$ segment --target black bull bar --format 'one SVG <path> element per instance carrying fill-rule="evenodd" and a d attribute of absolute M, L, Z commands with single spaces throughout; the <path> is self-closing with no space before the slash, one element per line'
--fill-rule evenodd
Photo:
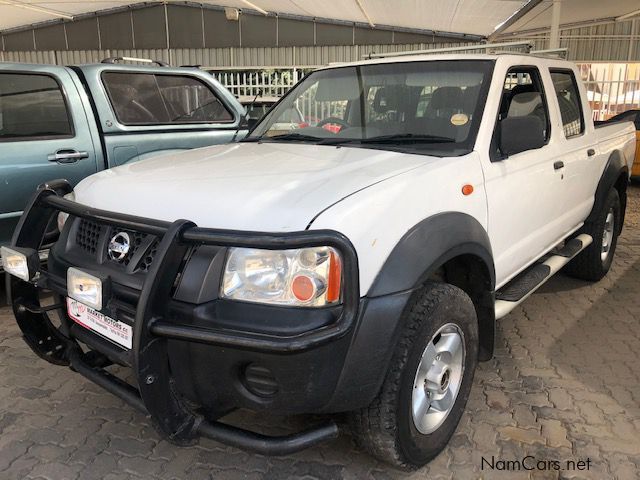
<path fill-rule="evenodd" d="M 62 198 L 72 190 L 68 182 L 61 180 L 42 185 L 30 201 L 19 222 L 12 240 L 12 246 L 36 250 L 41 248 L 52 218 L 60 212 L 102 223 L 158 236 L 160 241 L 154 261 L 145 279 L 137 304 L 133 334 L 132 367 L 138 387 L 133 387 L 95 363 L 65 331 L 66 312 L 62 303 L 53 307 L 41 306 L 38 289 L 50 289 L 63 296 L 66 291 L 66 282 L 52 278 L 44 269 L 29 283 L 13 277 L 8 281 L 13 310 L 26 342 L 37 355 L 54 364 L 66 365 L 140 411 L 150 416 L 157 430 L 167 439 L 177 444 L 190 444 L 200 435 L 226 444 L 261 454 L 283 455 L 295 452 L 338 436 L 338 426 L 333 420 L 300 433 L 281 436 L 269 436 L 215 421 L 209 421 L 190 409 L 176 391 L 172 381 L 167 352 L 167 339 L 274 352 L 285 354 L 309 349 L 336 339 L 348 333 L 355 322 L 359 300 L 357 259 L 355 249 L 348 239 L 338 232 L 325 230 L 278 233 L 251 232 L 200 228 L 188 220 L 166 222 L 96 209 Z M 217 330 L 184 325 L 165 319 L 174 283 L 181 270 L 186 251 L 194 245 L 206 245 L 277 249 L 329 246 L 341 252 L 343 266 L 342 310 L 337 321 L 325 327 L 288 337 L 277 337 L 244 332 Z M 53 326 L 46 313 L 54 308 L 60 308 L 63 321 L 60 328 Z"/>

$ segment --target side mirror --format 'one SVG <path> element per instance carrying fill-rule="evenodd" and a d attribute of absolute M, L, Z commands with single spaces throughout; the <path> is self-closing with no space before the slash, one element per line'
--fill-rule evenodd
<path fill-rule="evenodd" d="M 534 115 L 527 115 L 518 117 L 507 117 L 500 121 L 499 126 L 500 150 L 503 155 L 508 156 L 529 150 L 541 148 L 545 143 L 545 127 L 541 119 Z"/>
<path fill-rule="evenodd" d="M 258 123 L 259 119 L 253 118 L 249 118 L 246 120 L 247 128 L 250 130 Z"/>

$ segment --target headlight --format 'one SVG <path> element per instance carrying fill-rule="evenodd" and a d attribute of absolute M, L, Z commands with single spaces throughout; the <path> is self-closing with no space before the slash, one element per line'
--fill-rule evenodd
<path fill-rule="evenodd" d="M 328 247 L 309 248 L 285 250 L 275 250 L 236 248 L 230 248 L 226 263 L 221 291 L 222 297 L 252 302 L 297 306 L 322 306 L 338 302 L 341 294 L 341 285 L 342 265 L 340 256 L 335 249 Z"/>
<path fill-rule="evenodd" d="M 59 212 L 57 219 L 57 226 L 59 231 L 62 232 L 65 223 L 68 218 L 68 213 L 64 212 Z M 71 193 L 66 194 L 63 198 L 71 201 L 75 201 L 75 196 L 74 192 L 69 192 Z"/>

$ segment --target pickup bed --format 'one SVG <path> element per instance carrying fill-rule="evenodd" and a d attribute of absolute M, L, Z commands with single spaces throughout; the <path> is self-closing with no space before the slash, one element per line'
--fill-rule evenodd
<path fill-rule="evenodd" d="M 578 71 L 570 62 L 525 55 L 464 55 L 395 57 L 327 67 L 310 74 L 281 99 L 240 143 L 199 149 L 122 166 L 86 178 L 74 189 L 65 181 L 50 181 L 33 197 L 16 230 L 11 247 L 3 250 L 12 278 L 10 288 L 14 311 L 28 345 L 43 359 L 71 368 L 150 415 L 159 432 L 179 445 L 202 435 L 244 449 L 270 454 L 287 454 L 335 437 L 340 429 L 330 415 L 343 412 L 358 443 L 376 457 L 404 469 L 420 467 L 436 456 L 446 445 L 464 412 L 477 362 L 492 358 L 496 324 L 560 269 L 583 280 L 598 281 L 609 271 L 624 222 L 627 186 L 636 145 L 631 122 L 594 126 Z M 240 407 L 272 414 L 327 413 L 328 419 L 304 432 L 274 438 L 227 425 L 218 419 Z M 46 268 L 40 268 L 35 257 L 49 220 L 57 216 L 61 235 L 52 247 Z M 113 362 L 133 369 L 135 387 L 105 370 Z M 56 304 L 45 306 L 39 299 L 44 289 L 55 292 Z M 293 111 L 314 122 L 289 122 Z"/>
<path fill-rule="evenodd" d="M 27 202 L 38 185 L 53 178 L 66 178 L 73 186 L 84 178 L 98 171 L 153 156 L 204 146 L 230 142 L 245 111 L 234 97 L 209 74 L 194 68 L 181 68 L 138 66 L 109 63 L 73 66 L 58 66 L 0 63 L 0 198 L 0 244 L 7 243 Z"/>

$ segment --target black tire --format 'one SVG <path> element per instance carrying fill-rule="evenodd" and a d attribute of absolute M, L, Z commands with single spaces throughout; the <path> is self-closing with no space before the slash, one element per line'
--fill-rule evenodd
<path fill-rule="evenodd" d="M 606 275 L 610 268 L 614 258 L 618 237 L 620 231 L 621 211 L 619 194 L 616 189 L 611 189 L 601 210 L 593 222 L 587 222 L 579 232 L 589 234 L 593 239 L 593 243 L 577 256 L 577 257 L 567 264 L 564 270 L 567 274 L 573 277 L 589 281 L 598 281 Z M 612 236 L 606 258 L 603 260 L 601 256 L 603 245 L 603 240 L 607 217 L 612 210 L 614 221 Z"/>
<path fill-rule="evenodd" d="M 460 289 L 449 284 L 428 282 L 414 297 L 401 319 L 403 326 L 387 373 L 380 392 L 369 406 L 349 414 L 350 425 L 356 441 L 360 447 L 379 459 L 401 469 L 410 470 L 423 466 L 440 453 L 453 434 L 463 413 L 471 389 L 478 356 L 478 323 L 474 306 L 468 295 Z M 462 378 L 455 402 L 443 422 L 432 433 L 423 434 L 416 428 L 412 414 L 412 394 L 417 370 L 426 347 L 440 328 L 448 324 L 454 324 L 462 334 L 465 349 Z"/>

